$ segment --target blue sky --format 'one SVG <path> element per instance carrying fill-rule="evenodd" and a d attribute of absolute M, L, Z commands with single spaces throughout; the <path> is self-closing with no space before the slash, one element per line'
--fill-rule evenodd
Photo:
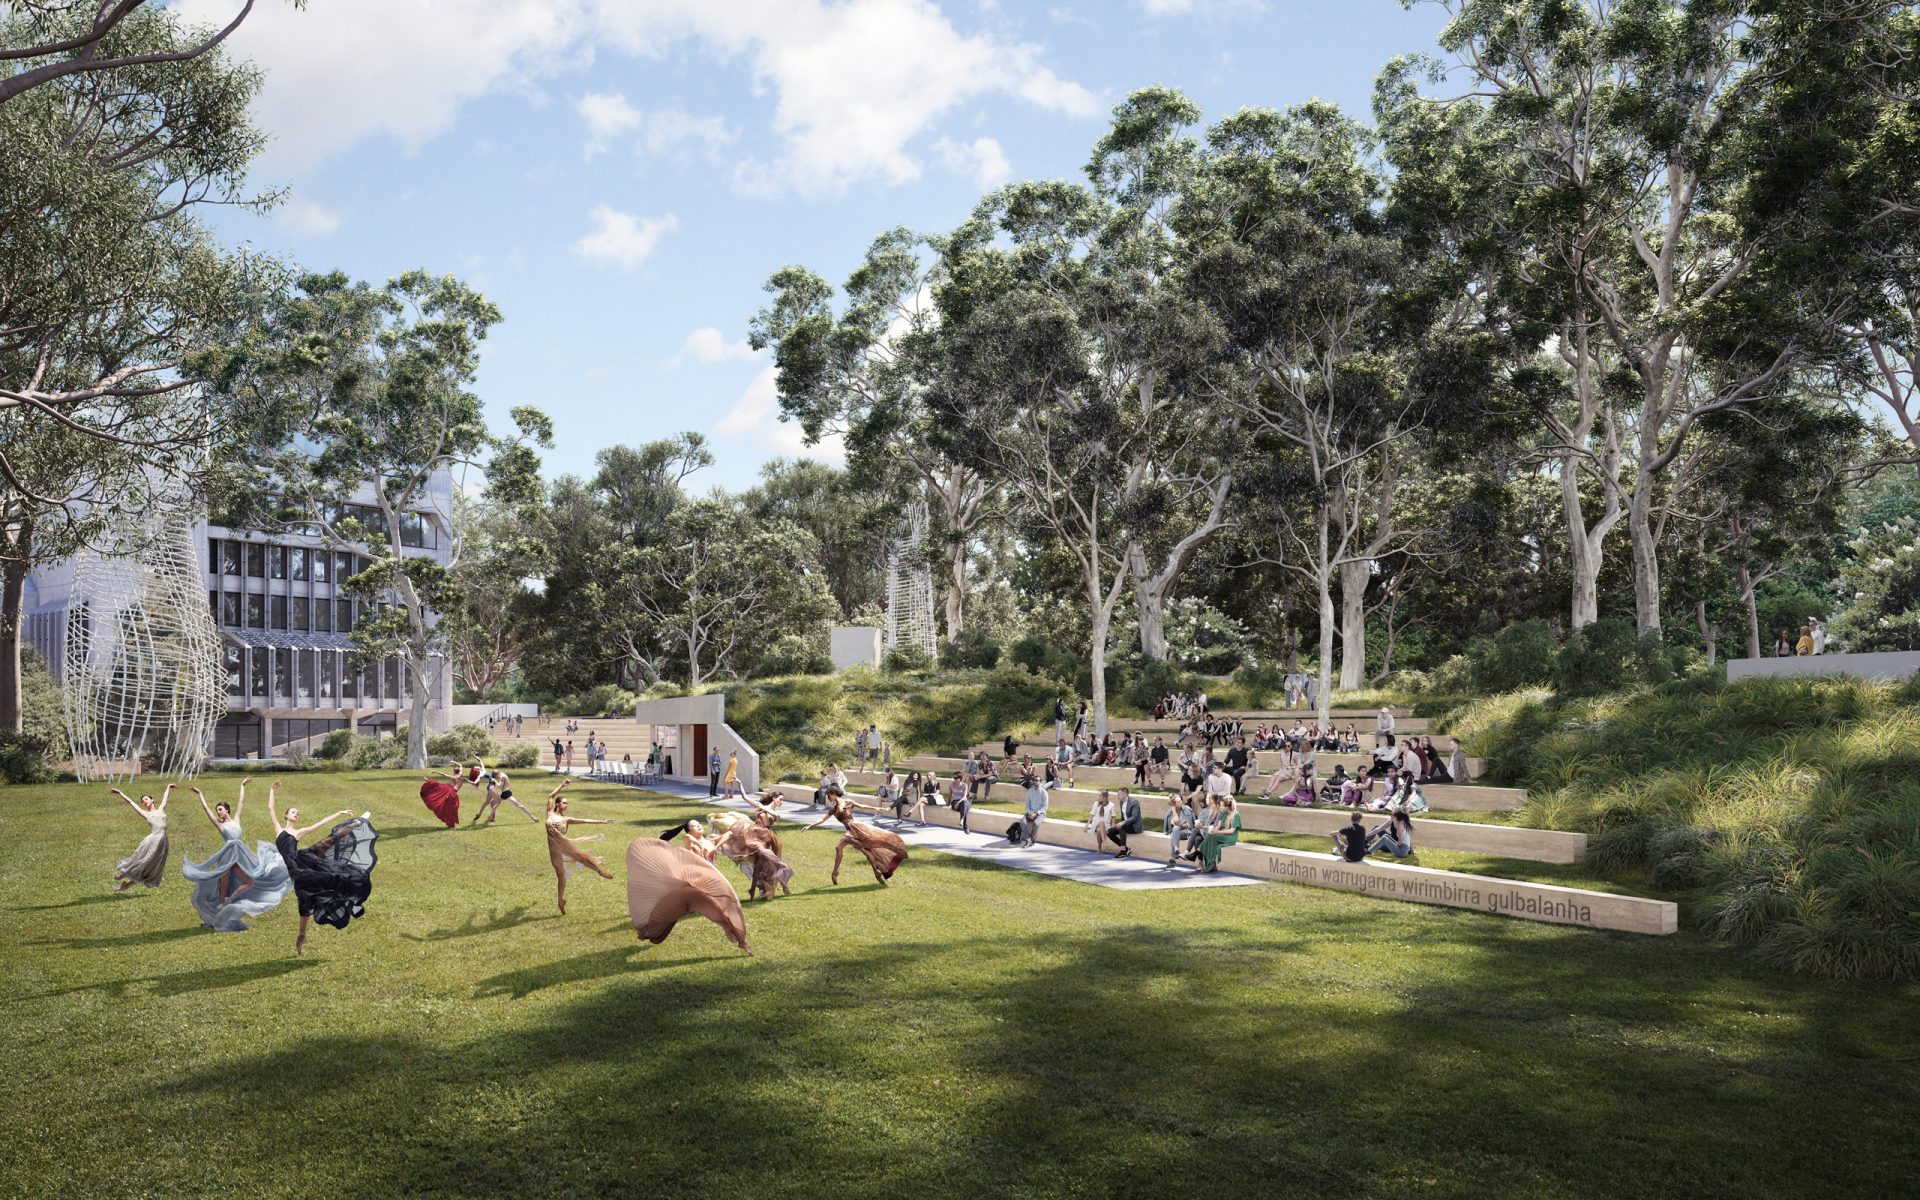
<path fill-rule="evenodd" d="M 803 452 L 834 461 L 832 446 L 802 451 L 797 431 L 778 422 L 770 369 L 742 340 L 769 273 L 799 262 L 838 282 L 877 233 L 897 225 L 936 231 L 961 220 L 986 187 L 1006 179 L 1076 176 L 1113 103 L 1136 87 L 1158 83 L 1184 88 L 1214 118 L 1244 106 L 1284 106 L 1319 96 L 1364 116 L 1375 71 L 1393 54 L 1431 49 L 1445 14 L 1430 4 L 1408 13 L 1396 0 L 1119 0 L 1041 4 L 940 0 L 316 0 L 304 12 L 263 4 L 229 43 L 269 73 L 255 115 L 276 140 L 253 176 L 257 186 L 288 188 L 289 201 L 273 216 L 223 215 L 222 234 L 320 268 L 381 280 L 415 265 L 468 278 L 506 313 L 484 353 L 478 388 L 502 429 L 509 406 L 533 402 L 554 417 L 558 445 L 547 454 L 548 473 L 590 473 L 597 448 L 697 428 L 712 438 L 719 461 L 703 482 L 743 488 L 770 456 Z M 233 0 L 181 0 L 180 8 L 203 21 L 231 13 Z"/>

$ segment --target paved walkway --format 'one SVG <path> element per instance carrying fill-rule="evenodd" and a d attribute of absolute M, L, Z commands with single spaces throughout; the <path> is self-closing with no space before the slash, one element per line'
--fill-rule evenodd
<path fill-rule="evenodd" d="M 1259 878 L 1222 872 L 1204 876 L 1188 866 L 1168 870 L 1161 860 L 1136 857 L 1121 860 L 1088 851 L 1039 843 L 1027 848 L 1014 847 L 1003 838 L 983 833 L 963 834 L 959 830 L 884 817 L 865 817 L 872 825 L 898 833 L 909 845 L 988 861 L 999 865 L 1116 889 L 1131 890 L 1237 886 L 1262 883 Z M 668 780 L 639 789 L 701 801 L 717 807 L 751 811 L 751 806 L 735 801 L 721 801 L 708 796 L 705 785 Z M 821 810 L 787 803 L 781 812 L 809 823 Z M 1005 812 L 977 812 L 977 823 L 998 820 L 1002 829 L 1013 818 Z"/>

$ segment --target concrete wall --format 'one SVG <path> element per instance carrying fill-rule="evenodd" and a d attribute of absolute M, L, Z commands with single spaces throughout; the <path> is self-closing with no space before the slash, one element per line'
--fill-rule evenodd
<path fill-rule="evenodd" d="M 1903 680 L 1920 674 L 1920 652 L 1877 652 L 1873 653 L 1838 653 L 1809 656 L 1728 659 L 1728 676 L 1730 681 L 1759 677 L 1793 677 L 1848 676 L 1873 680 Z"/>
<path fill-rule="evenodd" d="M 830 657 L 835 671 L 858 665 L 878 666 L 881 658 L 882 631 L 876 627 L 835 626 L 830 629 Z"/>
<path fill-rule="evenodd" d="M 636 706 L 636 722 L 642 726 L 673 725 L 679 728 L 679 746 L 673 752 L 675 772 L 671 778 L 697 782 L 707 779 L 707 764 L 693 761 L 694 726 L 705 725 L 708 729 L 708 751 L 718 749 L 723 762 L 730 752 L 736 753 L 738 774 L 743 788 L 749 792 L 758 791 L 760 784 L 760 761 L 758 753 L 725 720 L 725 695 L 715 692 L 703 695 L 639 701 Z"/>
<path fill-rule="evenodd" d="M 497 703 L 484 704 L 450 705 L 447 709 L 449 725 L 468 724 L 484 725 L 488 715 L 502 716 L 517 715 L 536 718 L 539 714 L 539 705 L 529 703 Z"/>

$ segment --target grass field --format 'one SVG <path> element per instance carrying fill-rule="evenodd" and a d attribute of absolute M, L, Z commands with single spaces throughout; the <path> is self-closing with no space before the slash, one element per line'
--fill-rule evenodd
<path fill-rule="evenodd" d="M 634 941 L 620 883 L 576 875 L 561 919 L 540 832 L 510 808 L 491 829 L 443 831 L 415 798 L 416 775 L 291 775 L 285 791 L 308 814 L 370 807 L 384 835 L 369 915 L 344 933 L 320 928 L 296 960 L 292 900 L 240 935 L 201 931 L 177 864 L 218 844 L 189 795 L 175 798 L 171 876 L 160 891 L 113 897 L 107 875 L 143 829 L 99 788 L 60 785 L 0 791 L 0 955 L 7 1069 L 0 1073 L 0 1196 L 1167 1196 L 1888 1196 L 1911 1185 L 1911 1119 L 1920 1106 L 1919 988 L 1795 979 L 1688 933 L 1660 939 L 1582 931 L 1284 885 L 1125 894 L 918 851 L 888 889 L 856 870 L 827 887 L 834 835 L 787 833 L 797 894 L 747 907 L 753 959 L 696 919 L 658 948 Z M 616 860 L 628 839 L 701 811 L 686 801 L 576 784 L 577 813 L 618 818 L 604 846 Z M 249 838 L 268 834 L 262 787 L 246 813 Z"/>

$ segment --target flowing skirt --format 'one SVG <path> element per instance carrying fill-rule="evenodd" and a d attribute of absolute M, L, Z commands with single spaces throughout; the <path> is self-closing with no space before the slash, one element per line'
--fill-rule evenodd
<path fill-rule="evenodd" d="M 451 829 L 459 824 L 459 795 L 457 786 L 441 780 L 429 779 L 423 781 L 420 790 L 421 798 L 433 815 Z"/>
<path fill-rule="evenodd" d="M 276 847 L 288 867 L 298 902 L 299 913 L 321 923 L 344 930 L 352 919 L 362 916 L 371 891 L 371 872 L 378 858 L 374 846 L 378 833 L 364 815 L 336 825 L 325 838 L 302 850 L 291 833 L 283 832 L 277 838 Z"/>
<path fill-rule="evenodd" d="M 117 865 L 114 876 L 124 889 L 137 884 L 152 888 L 160 886 L 169 856 L 168 832 L 163 829 L 155 829 L 142 839 L 131 854 Z"/>
<path fill-rule="evenodd" d="M 243 841 L 227 840 L 215 855 L 200 863 L 183 862 L 183 875 L 196 884 L 192 902 L 205 927 L 222 932 L 244 931 L 247 919 L 261 915 L 278 905 L 293 887 L 286 863 L 272 844 L 260 841 L 251 851 Z M 222 880 L 235 866 L 253 879 L 252 885 L 230 893 L 224 903 L 218 898 Z"/>
<path fill-rule="evenodd" d="M 678 922 L 696 913 L 716 922 L 736 945 L 746 949 L 744 918 L 736 892 L 715 867 L 691 851 L 658 838 L 642 837 L 632 841 L 626 854 L 628 874 L 627 887 L 630 918 L 639 938 L 655 944 L 664 942 Z"/>
<path fill-rule="evenodd" d="M 883 879 L 889 878 L 908 857 L 907 845 L 898 835 L 858 822 L 851 822 L 846 825 L 846 837 L 853 842 Z"/>
<path fill-rule="evenodd" d="M 1224 833 L 1208 834 L 1202 840 L 1199 853 L 1203 864 L 1209 867 L 1217 867 L 1225 847 L 1237 844 L 1238 832 Z"/>

